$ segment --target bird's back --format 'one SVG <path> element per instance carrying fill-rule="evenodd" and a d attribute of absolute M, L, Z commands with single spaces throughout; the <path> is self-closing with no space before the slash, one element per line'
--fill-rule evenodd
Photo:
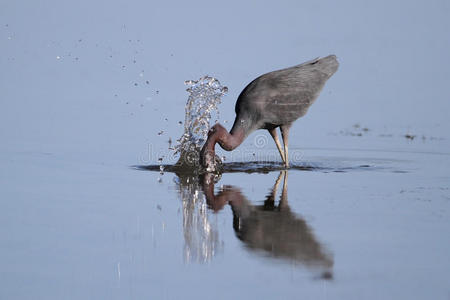
<path fill-rule="evenodd" d="M 268 73 L 261 76 L 252 81 L 241 93 L 236 103 L 236 108 L 237 120 L 241 119 L 245 121 L 248 119 L 255 129 L 262 128 L 268 128 L 292 123 L 297 119 L 305 114 L 310 106 L 317 97 L 328 79 L 337 71 L 339 65 L 335 55 L 331 55 L 326 57 L 312 60 L 296 66 Z"/>

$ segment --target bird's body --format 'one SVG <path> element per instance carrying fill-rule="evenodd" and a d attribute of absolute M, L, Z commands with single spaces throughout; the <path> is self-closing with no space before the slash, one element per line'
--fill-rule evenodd
<path fill-rule="evenodd" d="M 337 70 L 339 65 L 334 54 L 323 58 L 318 58 L 293 67 L 267 73 L 255 79 L 241 92 L 235 105 L 236 119 L 229 134 L 219 123 L 212 127 L 210 133 L 201 153 L 202 163 L 207 166 L 211 165 L 214 154 L 214 144 L 218 143 L 226 150 L 230 151 L 237 147 L 249 134 L 258 129 L 267 129 L 274 139 L 281 156 L 286 166 L 288 166 L 287 149 L 288 131 L 293 122 L 306 114 L 307 110 L 316 99 L 326 82 Z M 275 130 L 279 126 L 281 130 L 285 146 L 285 152 L 283 153 Z"/>

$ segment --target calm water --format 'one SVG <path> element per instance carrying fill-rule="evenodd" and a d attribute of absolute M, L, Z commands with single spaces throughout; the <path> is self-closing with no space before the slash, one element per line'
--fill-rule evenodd
<path fill-rule="evenodd" d="M 450 168 L 449 75 L 449 4 L 445 1 L 356 3 L 323 1 L 312 4 L 286 1 L 266 4 L 233 2 L 215 4 L 210 2 L 154 3 L 143 1 L 107 3 L 78 1 L 70 4 L 54 1 L 27 4 L 26 10 L 19 2 L 0 2 L 0 104 L 0 299 L 208 299 L 213 298 L 316 299 L 449 299 Z M 169 172 L 176 158 L 169 149 L 182 134 L 187 95 L 183 81 L 210 74 L 230 89 L 220 105 L 220 122 L 229 129 L 234 119 L 234 102 L 242 88 L 259 74 L 333 53 L 338 56 L 341 66 L 305 117 L 295 123 L 291 131 L 290 150 L 292 169 L 282 172 L 278 153 L 267 132 L 255 132 L 237 151 L 217 153 L 225 158 L 225 172 L 218 177 L 191 177 Z M 158 159 L 162 157 L 166 172 L 160 175 Z"/>

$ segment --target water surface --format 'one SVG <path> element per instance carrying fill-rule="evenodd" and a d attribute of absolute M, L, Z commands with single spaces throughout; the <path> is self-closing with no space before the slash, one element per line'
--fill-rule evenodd
<path fill-rule="evenodd" d="M 448 1 L 377 1 L 358 3 L 351 1 L 282 1 L 259 3 L 232 1 L 214 3 L 210 1 L 162 2 L 137 1 L 91 2 L 51 1 L 39 2 L 3 1 L 0 5 L 0 165 L 0 299 L 327 299 L 449 299 L 450 167 L 449 79 L 450 28 Z M 210 74 L 230 90 L 220 101 L 220 122 L 229 130 L 234 119 L 234 103 L 242 89 L 258 75 L 330 54 L 336 54 L 341 66 L 304 118 L 297 121 L 290 131 L 291 170 L 283 171 L 277 149 L 266 132 L 255 132 L 234 152 L 217 151 L 226 168 L 220 176 L 208 178 L 177 173 L 170 169 L 179 157 L 169 154 L 184 131 L 186 95 L 184 81 Z M 166 167 L 160 175 L 160 163 Z"/>

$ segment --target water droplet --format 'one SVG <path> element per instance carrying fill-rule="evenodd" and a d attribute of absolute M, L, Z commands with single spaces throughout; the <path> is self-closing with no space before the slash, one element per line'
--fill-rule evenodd
<path fill-rule="evenodd" d="M 58 60 L 62 58 L 60 56 L 56 56 L 57 61 Z"/>
<path fill-rule="evenodd" d="M 141 77 L 145 76 L 144 75 L 144 73 L 142 72 L 138 75 Z"/>
<path fill-rule="evenodd" d="M 184 126 L 184 132 L 178 141 L 180 143 L 175 146 L 175 153 L 180 153 L 182 157 L 191 153 L 199 153 L 200 149 L 207 137 L 211 121 L 213 112 L 218 118 L 218 111 L 217 107 L 221 100 L 224 88 L 217 79 L 209 76 L 204 76 L 197 80 L 186 80 L 184 84 L 188 86 L 187 91 L 189 95 L 185 108 L 186 112 Z M 214 166 L 210 166 L 209 170 L 214 169 Z M 178 124 L 183 124 L 183 121 L 178 121 Z"/>
<path fill-rule="evenodd" d="M 191 80 L 187 80 L 183 83 L 185 83 L 185 85 L 193 85 L 197 83 L 197 81 Z"/>

